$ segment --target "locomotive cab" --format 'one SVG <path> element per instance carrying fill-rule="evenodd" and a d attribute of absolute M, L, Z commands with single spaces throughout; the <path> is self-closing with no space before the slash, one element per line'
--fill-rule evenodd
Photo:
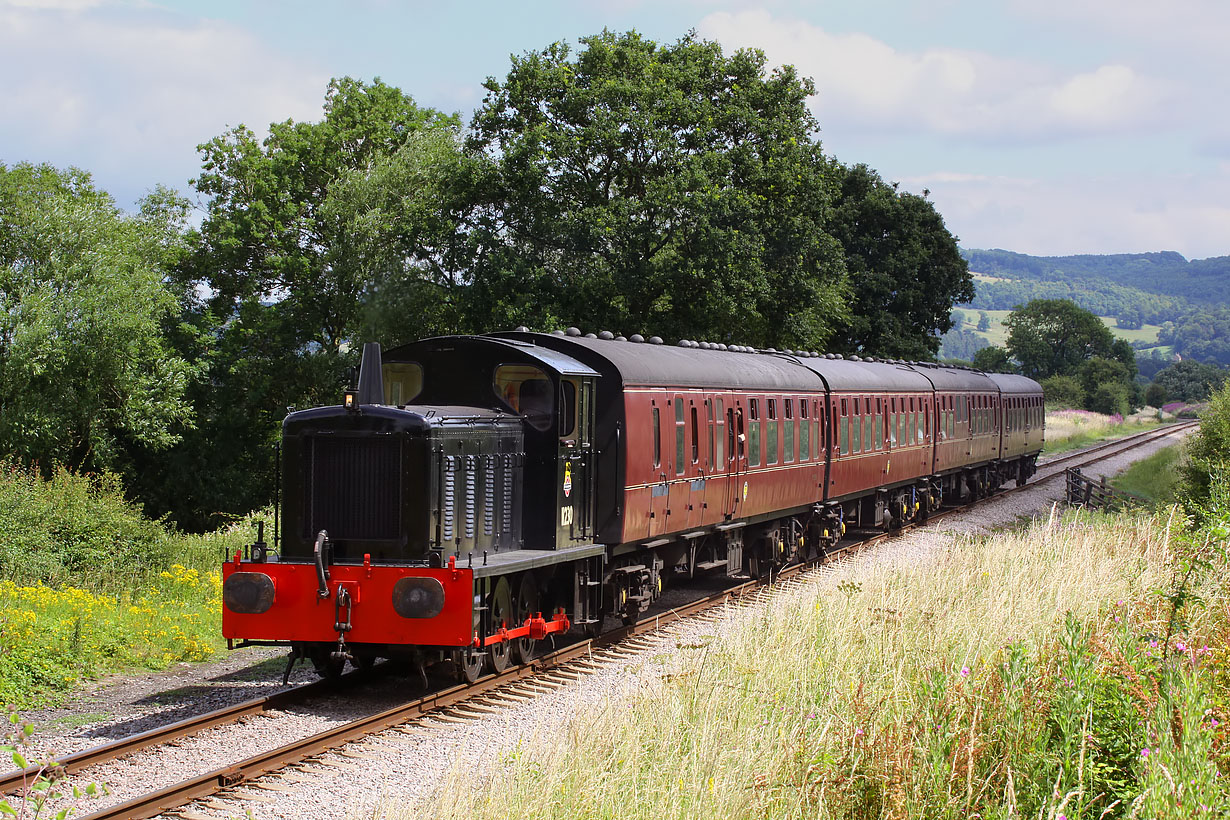
<path fill-rule="evenodd" d="M 272 556 L 255 550 L 247 563 L 238 554 L 223 566 L 223 634 L 232 640 L 287 642 L 329 672 L 347 661 L 431 648 L 441 650 L 471 677 L 486 664 L 499 668 L 512 656 L 528 657 L 533 640 L 595 622 L 601 591 L 552 569 L 560 563 L 602 560 L 603 546 L 593 542 L 593 421 L 596 372 L 565 355 L 517 342 L 473 336 L 417 342 L 389 352 L 383 363 L 375 345 L 366 350 L 358 391 L 347 391 L 343 404 L 291 413 L 283 422 L 281 529 Z"/>

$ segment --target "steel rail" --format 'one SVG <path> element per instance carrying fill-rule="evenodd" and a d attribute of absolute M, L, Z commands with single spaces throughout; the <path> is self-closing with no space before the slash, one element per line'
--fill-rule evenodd
<path fill-rule="evenodd" d="M 221 708 L 80 751 L 55 760 L 56 765 L 69 774 L 154 746 L 163 744 L 215 726 L 234 722 L 244 717 L 273 709 L 280 709 L 316 695 L 337 691 L 339 681 L 330 681 L 322 679 Z M 43 771 L 39 766 L 34 766 L 21 770 L 14 770 L 0 776 L 0 794 L 9 794 L 22 788 Z M 355 685 L 371 675 L 360 671 L 342 677 L 346 685 Z"/>
<path fill-rule="evenodd" d="M 877 542 L 973 506 L 977 501 L 936 511 L 926 522 L 916 522 L 898 530 L 870 535 L 826 553 L 817 561 L 792 565 L 763 578 L 751 580 L 588 639 L 584 639 L 498 674 L 489 674 L 470 684 L 459 684 L 418 699 L 296 741 L 162 789 L 89 814 L 83 820 L 139 820 L 159 814 L 347 744 L 361 738 L 479 696 L 517 680 L 531 678 L 636 635 L 649 634 L 665 626 L 807 570 L 829 560 L 847 557 Z M 72 755 L 59 762 L 71 772 L 251 714 L 255 714 L 327 689 L 330 682 L 322 680 L 225 708 Z M 1050 467 L 1059 462 L 1095 456 L 1080 463 L 1084 467 L 1191 426 L 1194 422 L 1148 430 L 1048 460 L 1038 467 Z M 1063 474 L 1059 471 L 1026 485 L 1005 489 L 982 501 L 1029 489 Z M 8 790 L 19 787 L 32 770 L 10 773 L 0 784 Z"/>

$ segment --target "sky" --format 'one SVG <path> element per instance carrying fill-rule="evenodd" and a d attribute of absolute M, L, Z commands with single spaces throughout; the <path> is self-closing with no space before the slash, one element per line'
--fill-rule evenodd
<path fill-rule="evenodd" d="M 811 102 L 825 150 L 847 164 L 865 163 L 906 190 L 928 194 L 964 248 L 1000 248 L 1037 255 L 1177 251 L 1190 258 L 1230 255 L 1230 47 L 1230 2 L 1223 0 L 842 0 L 759 2 L 683 0 L 440 2 L 273 0 L 0 0 L 0 163 L 32 162 L 83 168 L 125 208 L 161 183 L 191 196 L 190 180 L 201 170 L 197 146 L 241 123 L 262 134 L 271 122 L 318 119 L 330 77 L 380 78 L 427 105 L 471 119 L 488 77 L 504 78 L 514 56 L 609 29 L 636 31 L 659 42 L 673 42 L 692 30 L 727 49 L 760 48 L 772 65 L 791 64 L 816 83 Z"/>

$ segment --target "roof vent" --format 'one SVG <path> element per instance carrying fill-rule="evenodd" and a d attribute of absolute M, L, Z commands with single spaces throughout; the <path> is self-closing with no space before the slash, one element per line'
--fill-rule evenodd
<path fill-rule="evenodd" d="M 615 342 L 616 341 L 623 342 L 628 341 L 627 337 L 623 336 L 624 335 L 619 335 L 614 337 Z"/>
<path fill-rule="evenodd" d="M 648 340 L 650 344 L 658 345 L 662 345 L 663 341 L 661 337 L 654 335 L 656 336 L 651 336 Z"/>
<path fill-rule="evenodd" d="M 577 337 L 581 336 L 581 331 L 576 326 L 567 328 L 566 334 L 570 337 Z"/>
<path fill-rule="evenodd" d="M 628 340 L 634 343 L 642 343 L 645 341 L 644 337 L 640 334 L 633 334 Z"/>
<path fill-rule="evenodd" d="M 709 350 L 711 347 L 710 343 L 706 341 L 698 342 L 699 349 Z"/>
<path fill-rule="evenodd" d="M 551 332 L 551 335 L 560 336 L 564 336 L 565 332 L 562 330 L 555 330 Z"/>
<path fill-rule="evenodd" d="M 716 346 L 718 350 L 722 351 L 726 351 L 728 350 L 728 346 L 724 343 L 718 343 Z"/>
<path fill-rule="evenodd" d="M 614 340 L 614 335 L 610 331 L 604 330 L 598 334 L 597 338 L 604 340 Z"/>
<path fill-rule="evenodd" d="M 584 334 L 584 338 L 592 339 L 596 339 L 597 337 L 593 332 Z"/>
<path fill-rule="evenodd" d="M 522 325 L 515 328 L 515 332 L 529 332 L 530 329 L 526 326 Z"/>

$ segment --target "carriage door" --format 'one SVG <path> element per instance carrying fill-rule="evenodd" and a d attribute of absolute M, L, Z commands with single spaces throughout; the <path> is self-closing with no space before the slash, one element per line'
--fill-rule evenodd
<path fill-rule="evenodd" d="M 747 459 L 744 403 L 732 394 L 727 394 L 723 400 L 719 400 L 719 407 L 725 406 L 725 430 L 726 438 L 723 456 L 725 461 L 724 472 L 725 473 L 722 511 L 724 519 L 728 520 L 738 517 Z"/>
<path fill-rule="evenodd" d="M 593 540 L 594 448 L 593 441 L 595 404 L 594 399 L 594 378 L 586 376 L 565 376 L 560 379 L 558 472 L 557 477 L 557 498 L 559 509 L 556 543 L 557 548 Z"/>

